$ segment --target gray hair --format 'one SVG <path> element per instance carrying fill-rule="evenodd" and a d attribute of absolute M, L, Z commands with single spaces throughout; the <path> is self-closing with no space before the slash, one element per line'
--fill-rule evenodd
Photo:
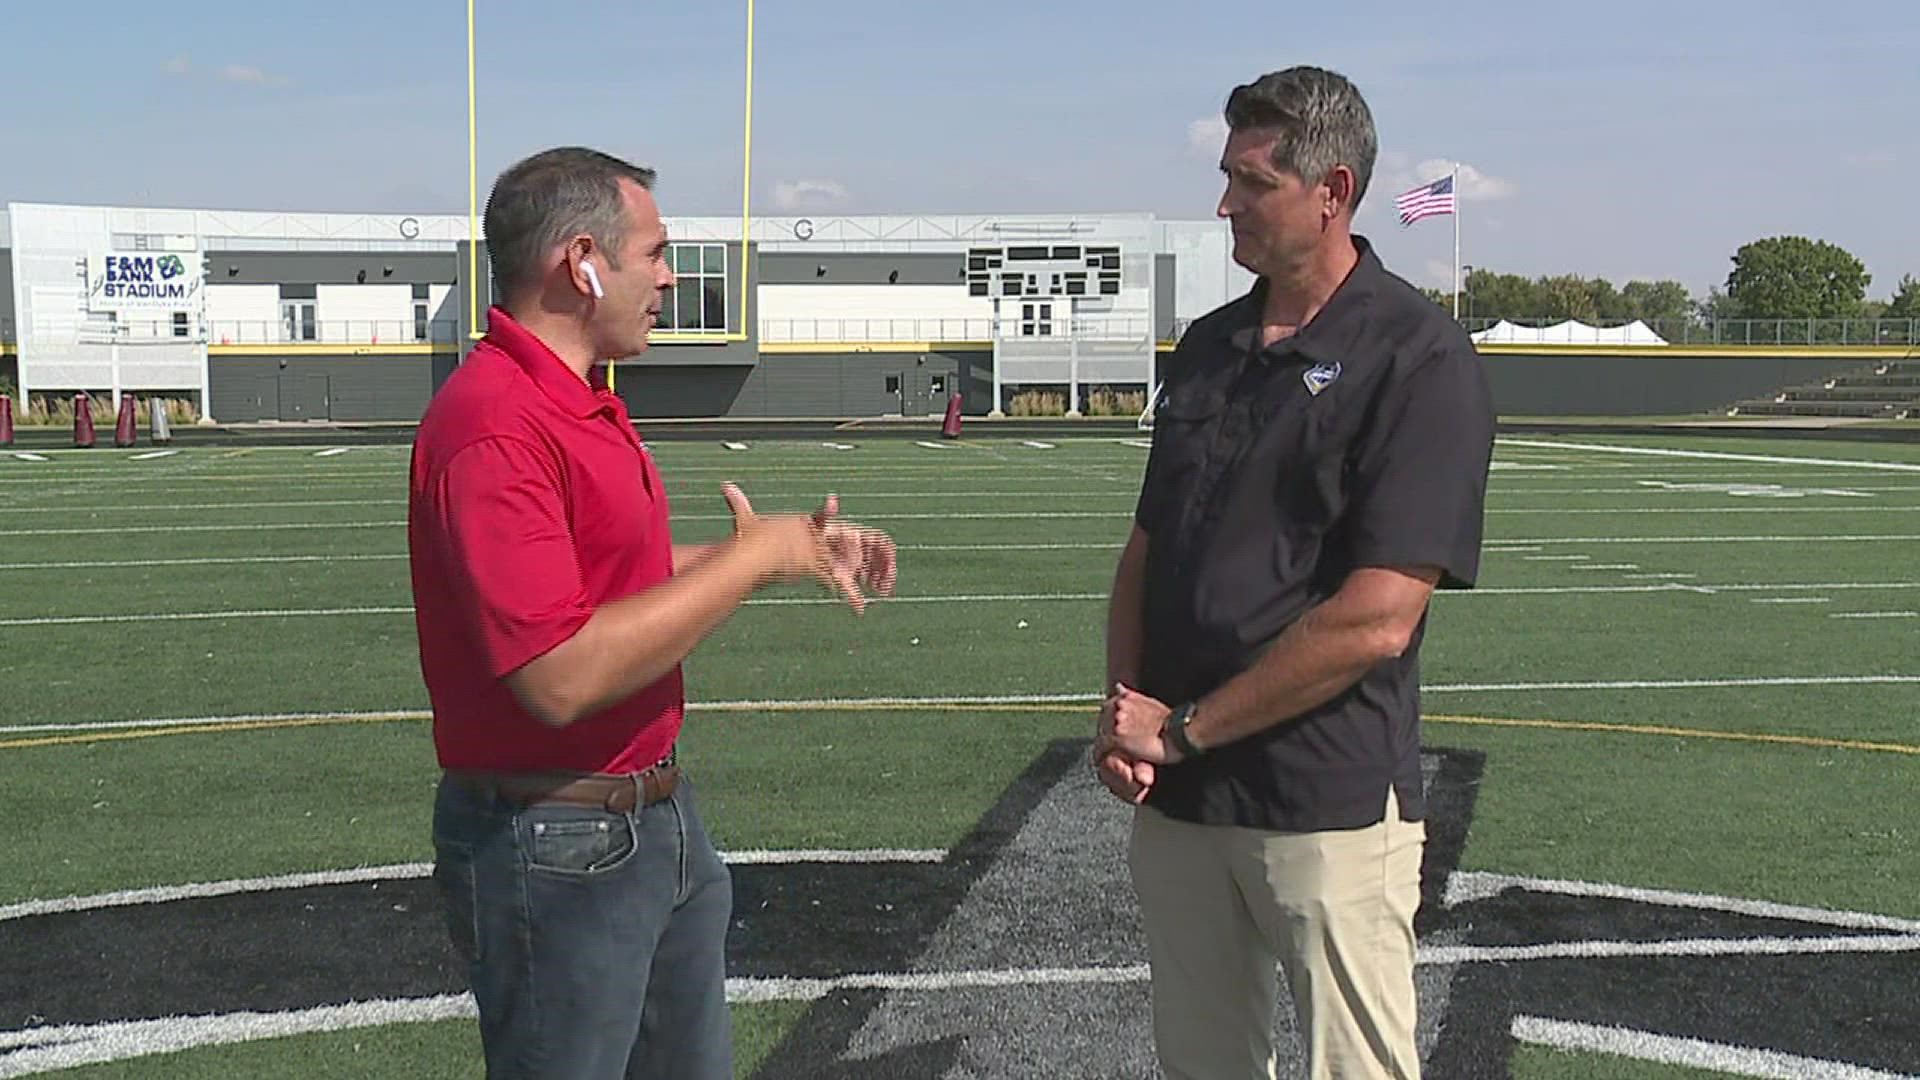
<path fill-rule="evenodd" d="M 1378 149 L 1377 133 L 1370 110 L 1357 88 L 1341 74 L 1315 67 L 1298 66 L 1264 75 L 1256 81 L 1234 88 L 1223 111 L 1230 130 L 1271 129 L 1280 134 L 1272 155 L 1272 165 L 1313 185 L 1324 181 L 1336 166 L 1346 165 L 1357 179 L 1351 209 L 1357 209 L 1370 181 Z"/>
<path fill-rule="evenodd" d="M 632 164 L 596 150 L 578 147 L 561 147 L 543 151 L 519 161 L 499 176 L 489 197 L 484 214 L 485 241 L 498 293 L 505 298 L 537 283 L 542 272 L 541 261 L 554 246 L 580 233 L 591 235 L 602 250 L 598 256 L 616 268 L 628 224 L 620 182 L 626 179 L 650 190 L 656 177 L 654 170 Z"/>

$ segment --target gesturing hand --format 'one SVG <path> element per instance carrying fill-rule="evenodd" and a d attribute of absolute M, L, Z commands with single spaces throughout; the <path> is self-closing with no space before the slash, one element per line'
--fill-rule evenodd
<path fill-rule="evenodd" d="M 838 520 L 838 496 L 829 495 L 820 508 L 810 514 L 763 515 L 755 512 L 743 491 L 735 484 L 725 483 L 722 493 L 733 515 L 736 541 L 759 550 L 770 577 L 776 580 L 814 579 L 845 598 L 856 614 L 864 612 L 867 590 L 882 596 L 892 595 L 897 575 L 896 546 L 891 537 L 877 529 Z"/>

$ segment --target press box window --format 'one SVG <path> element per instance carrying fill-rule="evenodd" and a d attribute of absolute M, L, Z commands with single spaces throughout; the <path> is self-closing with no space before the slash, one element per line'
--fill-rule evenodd
<path fill-rule="evenodd" d="M 725 244 L 670 244 L 668 255 L 677 283 L 671 294 L 663 299 L 660 328 L 673 331 L 723 333 L 729 330 L 727 304 L 728 251 Z"/>

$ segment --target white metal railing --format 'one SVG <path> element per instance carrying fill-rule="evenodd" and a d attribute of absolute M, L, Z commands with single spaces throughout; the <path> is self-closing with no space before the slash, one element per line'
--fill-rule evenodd
<path fill-rule="evenodd" d="M 1149 336 L 1154 321 L 1147 317 L 1063 317 L 1055 320 L 1003 318 L 783 318 L 759 320 L 759 340 L 764 343 L 799 343 L 978 342 L 1000 337 L 1027 339 L 1138 341 Z"/>
<path fill-rule="evenodd" d="M 212 345 L 249 344 L 343 344 L 362 345 L 440 343 L 458 341 L 458 323 L 452 320 L 376 319 L 340 319 L 290 320 L 283 318 L 271 320 L 208 320 L 205 324 L 205 339 Z"/>

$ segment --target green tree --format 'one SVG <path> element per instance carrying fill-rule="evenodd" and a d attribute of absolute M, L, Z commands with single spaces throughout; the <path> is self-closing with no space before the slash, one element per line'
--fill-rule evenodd
<path fill-rule="evenodd" d="M 1621 297 L 1626 308 L 1625 318 L 1645 320 L 1649 323 L 1682 321 L 1688 318 L 1695 306 L 1685 286 L 1677 281 L 1667 280 L 1652 282 L 1635 280 L 1627 283 L 1621 290 Z"/>
<path fill-rule="evenodd" d="M 1797 236 L 1780 236 L 1753 241 L 1740 248 L 1732 257 L 1733 267 L 1727 280 L 1727 295 L 1737 317 L 1765 319 L 1825 318 L 1857 316 L 1871 278 L 1860 259 L 1834 244 Z"/>
<path fill-rule="evenodd" d="M 1596 296 L 1595 284 L 1575 274 L 1541 278 L 1537 284 L 1537 295 L 1544 317 L 1555 319 L 1575 319 L 1591 323 L 1599 319 L 1600 309 Z M 1612 293 L 1612 286 L 1607 284 L 1605 292 Z"/>
<path fill-rule="evenodd" d="M 1912 275 L 1904 275 L 1884 311 L 1884 318 L 1920 318 L 1920 280 L 1916 280 Z"/>
<path fill-rule="evenodd" d="M 1534 284 L 1524 277 L 1476 269 L 1464 281 L 1463 314 L 1470 308 L 1473 316 L 1497 319 L 1519 320 L 1539 317 L 1540 309 Z"/>

